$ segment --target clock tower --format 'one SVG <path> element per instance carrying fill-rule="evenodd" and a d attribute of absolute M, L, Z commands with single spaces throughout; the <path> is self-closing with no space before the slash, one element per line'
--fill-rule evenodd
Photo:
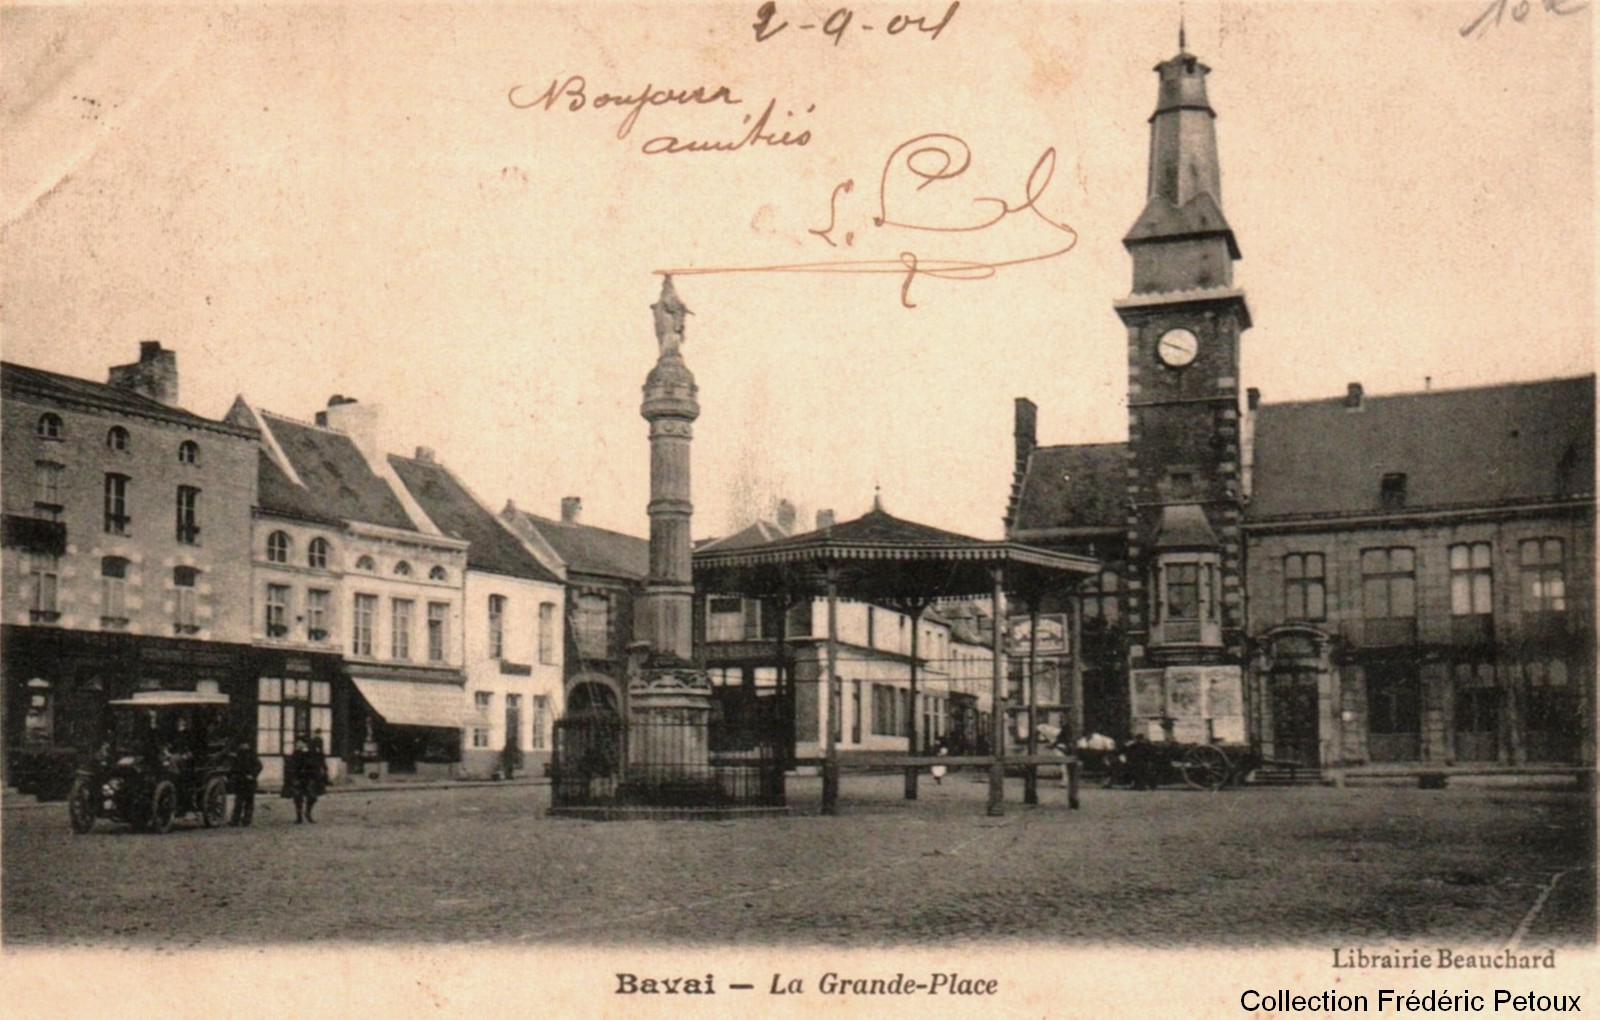
<path fill-rule="evenodd" d="M 1129 575 L 1125 604 L 1135 730 L 1185 741 L 1243 740 L 1240 676 L 1244 619 L 1241 552 L 1240 336 L 1252 324 L 1244 295 L 1233 283 L 1232 269 L 1241 252 L 1222 211 L 1214 112 L 1207 97 L 1208 67 L 1188 52 L 1180 30 L 1180 52 L 1155 67 L 1159 80 L 1158 102 L 1151 118 L 1147 202 L 1124 242 L 1134 264 L 1131 294 L 1114 305 L 1127 330 L 1129 437 L 1126 470 L 1126 532 Z"/>

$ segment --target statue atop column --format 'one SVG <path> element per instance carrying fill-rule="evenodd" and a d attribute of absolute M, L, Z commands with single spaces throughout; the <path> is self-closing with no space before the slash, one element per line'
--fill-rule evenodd
<path fill-rule="evenodd" d="M 664 277 L 660 299 L 651 307 L 655 317 L 655 326 L 661 357 L 678 356 L 685 337 L 685 317 L 693 313 L 682 303 L 673 286 L 671 275 L 667 273 Z"/>

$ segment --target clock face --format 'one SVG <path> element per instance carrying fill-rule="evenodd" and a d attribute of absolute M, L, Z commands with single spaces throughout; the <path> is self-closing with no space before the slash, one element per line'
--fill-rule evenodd
<path fill-rule="evenodd" d="M 1157 355 L 1166 366 L 1177 368 L 1189 365 L 1197 356 L 1199 345 L 1198 337 L 1191 331 L 1184 328 L 1177 328 L 1168 331 L 1162 335 L 1157 344 Z"/>

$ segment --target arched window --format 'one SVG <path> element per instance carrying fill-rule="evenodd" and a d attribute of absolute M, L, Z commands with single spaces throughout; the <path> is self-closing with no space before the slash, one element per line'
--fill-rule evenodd
<path fill-rule="evenodd" d="M 375 560 L 369 555 L 362 555 L 357 560 L 355 565 L 357 570 L 368 571 L 375 571 Z"/>
<path fill-rule="evenodd" d="M 192 441 L 183 441 L 178 448 L 178 459 L 181 464 L 198 465 L 199 451 L 198 444 Z"/>
<path fill-rule="evenodd" d="M 408 562 L 403 560 L 396 563 L 393 569 L 393 573 L 397 576 L 408 577 L 412 575 L 412 567 Z"/>
<path fill-rule="evenodd" d="M 127 430 L 120 426 L 113 426 L 106 434 L 106 448 L 114 451 L 127 451 L 129 447 L 130 436 Z"/>
<path fill-rule="evenodd" d="M 329 543 L 324 539 L 319 537 L 313 539 L 308 546 L 308 565 L 315 569 L 326 569 L 328 565 L 329 551 Z"/>
<path fill-rule="evenodd" d="M 428 575 L 430 580 L 443 582 L 447 580 L 448 576 L 446 570 L 441 566 L 433 566 Z"/>
<path fill-rule="evenodd" d="M 55 440 L 62 439 L 63 429 L 62 419 L 54 413 L 46 413 L 41 415 L 36 424 L 36 435 L 41 438 Z"/>
<path fill-rule="evenodd" d="M 266 548 L 268 561 L 275 563 L 288 563 L 290 547 L 290 539 L 286 532 L 280 531 L 274 531 L 268 536 Z"/>

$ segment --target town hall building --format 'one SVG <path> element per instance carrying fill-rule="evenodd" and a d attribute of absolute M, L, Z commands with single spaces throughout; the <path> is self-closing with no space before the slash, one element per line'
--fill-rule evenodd
<path fill-rule="evenodd" d="M 1385 762 L 1594 763 L 1594 377 L 1368 396 L 1358 383 L 1325 400 L 1272 404 L 1241 380 L 1239 349 L 1252 320 L 1245 294 L 1232 277 L 1241 249 L 1223 213 L 1217 143 L 1204 65 L 1180 44 L 1180 53 L 1158 65 L 1158 102 L 1152 118 L 1147 203 L 1124 240 L 1134 266 L 1131 293 L 1113 305 L 1127 331 L 1129 435 L 1124 443 L 1039 446 L 1036 405 L 1022 398 L 1015 404 L 1015 476 L 1005 518 L 1008 538 L 1097 558 L 1104 569 L 1079 591 L 1085 729 L 1121 737 L 1255 744 L 1266 757 L 1319 767 Z"/>

